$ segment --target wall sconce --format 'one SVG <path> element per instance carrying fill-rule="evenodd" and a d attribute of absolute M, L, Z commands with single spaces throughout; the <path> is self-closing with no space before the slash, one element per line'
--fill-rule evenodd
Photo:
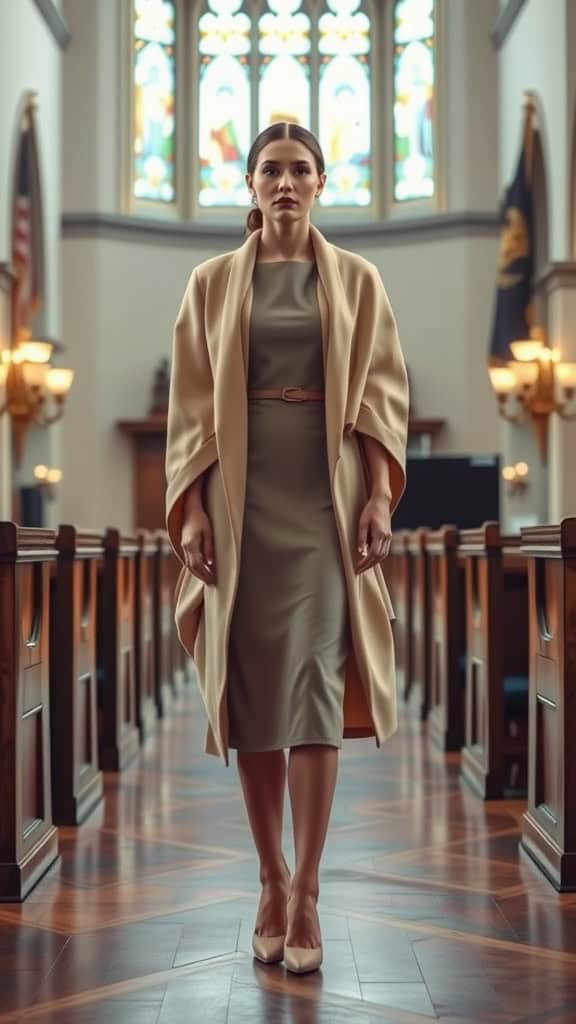
<path fill-rule="evenodd" d="M 49 366 L 55 343 L 47 339 L 34 339 L 25 336 L 15 347 L 0 352 L 0 393 L 4 390 L 4 402 L 0 406 L 0 414 L 7 412 L 12 420 L 16 464 L 20 463 L 27 434 L 32 424 L 48 426 L 63 416 L 65 399 L 73 381 L 74 373 L 71 369 L 62 369 Z M 48 413 L 44 405 L 49 397 L 54 411 Z"/>
<path fill-rule="evenodd" d="M 42 464 L 39 464 L 34 467 L 34 476 L 38 485 L 42 490 L 48 500 L 53 500 L 56 495 L 55 487 L 61 480 L 63 475 L 62 470 L 55 468 L 50 468 Z"/>
<path fill-rule="evenodd" d="M 503 479 L 508 483 L 510 491 L 513 493 L 524 491 L 528 485 L 529 468 L 527 463 L 523 462 L 519 462 L 514 465 L 508 465 L 503 467 L 502 472 Z"/>
<path fill-rule="evenodd" d="M 572 414 L 567 411 L 576 389 L 576 363 L 561 362 L 559 350 L 548 347 L 539 336 L 532 339 L 517 341 L 510 344 L 514 358 L 504 366 L 489 367 L 490 382 L 498 400 L 498 411 L 500 416 L 509 422 L 519 424 L 531 418 L 536 431 L 541 459 L 546 464 L 549 421 L 550 414 L 554 412 L 564 419 L 569 420 L 576 418 L 576 405 Z M 514 396 L 518 407 L 514 413 L 508 411 L 508 396 Z"/>

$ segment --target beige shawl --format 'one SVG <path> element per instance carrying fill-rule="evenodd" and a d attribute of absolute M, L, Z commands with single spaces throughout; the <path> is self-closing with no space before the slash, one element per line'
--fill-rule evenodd
<path fill-rule="evenodd" d="M 261 231 L 257 230 L 236 250 L 201 263 L 192 272 L 175 325 L 169 403 L 166 462 L 167 484 L 167 527 L 174 550 L 182 562 L 180 542 L 184 494 L 193 480 L 216 461 L 218 508 L 213 525 L 218 584 L 206 585 L 183 567 L 177 584 L 176 626 L 182 644 L 194 660 L 208 720 L 204 751 L 229 761 L 226 685 L 228 640 L 239 570 L 247 464 L 247 360 L 253 272 Z M 404 489 L 408 404 L 407 378 L 393 314 L 377 268 L 362 257 L 333 245 L 312 224 L 310 231 L 318 273 L 318 295 L 322 326 L 325 375 L 325 407 L 329 472 L 347 590 L 353 643 L 346 674 L 343 736 L 375 736 L 377 747 L 397 726 L 393 643 L 390 619 L 394 617 L 381 566 L 357 575 L 354 570 L 358 519 L 368 494 L 366 462 L 353 431 L 373 436 L 388 450 L 394 509 Z"/>

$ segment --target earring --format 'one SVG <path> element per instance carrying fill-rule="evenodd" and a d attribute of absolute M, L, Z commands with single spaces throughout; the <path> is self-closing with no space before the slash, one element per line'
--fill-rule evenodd
<path fill-rule="evenodd" d="M 255 193 L 252 193 L 252 197 L 251 201 L 253 205 L 257 206 L 258 204 L 258 202 L 257 197 Z"/>

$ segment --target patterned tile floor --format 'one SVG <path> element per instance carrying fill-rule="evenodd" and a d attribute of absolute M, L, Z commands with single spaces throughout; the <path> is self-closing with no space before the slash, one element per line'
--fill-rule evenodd
<path fill-rule="evenodd" d="M 423 726 L 403 707 L 399 732 L 379 751 L 372 740 L 346 741 L 341 753 L 337 789 L 322 866 L 319 910 L 325 949 L 321 971 L 302 977 L 289 974 L 282 965 L 262 965 L 251 956 L 251 936 L 259 894 L 258 869 L 242 801 L 233 752 L 230 768 L 203 753 L 204 715 L 194 684 L 123 775 L 106 774 L 105 801 L 79 829 L 61 829 L 61 858 L 23 904 L 0 904 L 0 1024 L 23 1020 L 64 1024 L 357 1024 L 425 1024 L 433 1019 L 458 1024 L 565 1024 L 576 1021 L 576 894 L 559 896 L 518 848 L 522 801 L 482 803 L 459 783 L 459 757 L 431 749 Z M 293 864 L 289 802 L 285 805 L 285 853 Z"/>

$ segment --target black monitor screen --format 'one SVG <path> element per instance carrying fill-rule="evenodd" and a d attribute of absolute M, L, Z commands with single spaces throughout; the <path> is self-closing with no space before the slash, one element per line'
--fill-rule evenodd
<path fill-rule="evenodd" d="M 423 526 L 435 529 L 451 523 L 461 529 L 480 527 L 487 520 L 499 521 L 499 490 L 500 476 L 499 459 L 498 455 L 478 456 L 422 456 L 410 454 L 407 460 L 407 482 L 405 492 L 393 516 L 393 529 L 413 529 Z"/>

